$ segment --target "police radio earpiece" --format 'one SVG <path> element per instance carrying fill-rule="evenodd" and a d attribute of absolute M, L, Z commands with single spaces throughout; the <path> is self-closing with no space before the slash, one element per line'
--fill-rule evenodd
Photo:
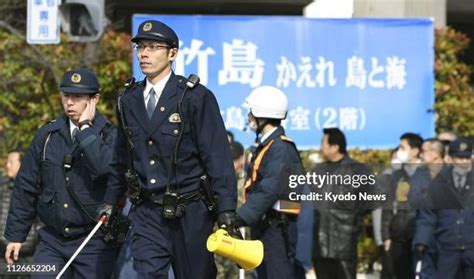
<path fill-rule="evenodd" d="M 184 99 L 186 93 L 188 89 L 192 89 L 199 84 L 200 79 L 197 75 L 191 74 L 188 78 L 186 82 L 186 86 L 183 91 L 180 99 L 177 105 L 178 114 L 181 121 L 179 124 L 179 133 L 177 137 L 173 156 L 171 160 L 171 166 L 172 170 L 167 173 L 174 173 L 176 184 L 175 188 L 172 188 L 171 185 L 170 177 L 168 177 L 168 184 L 162 200 L 163 204 L 163 214 L 166 219 L 173 219 L 181 217 L 184 213 L 184 206 L 179 204 L 179 199 L 178 192 L 179 186 L 178 175 L 177 171 L 179 166 L 178 165 L 178 152 L 179 148 L 182 138 L 185 125 L 185 119 L 182 112 L 182 103 Z"/>
<path fill-rule="evenodd" d="M 193 88 L 197 85 L 199 84 L 200 80 L 200 79 L 197 75 L 191 74 L 188 78 L 186 84 L 187 87 L 192 89 Z"/>

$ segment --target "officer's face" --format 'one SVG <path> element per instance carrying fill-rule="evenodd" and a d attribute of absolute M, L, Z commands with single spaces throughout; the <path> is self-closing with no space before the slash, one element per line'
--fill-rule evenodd
<path fill-rule="evenodd" d="M 20 157 L 21 157 L 19 153 L 17 152 L 12 152 L 8 154 L 7 163 L 6 162 L 7 176 L 10 178 L 15 178 L 19 170 L 21 162 Z"/>
<path fill-rule="evenodd" d="M 171 69 L 171 62 L 175 60 L 177 55 L 177 48 L 171 49 L 166 43 L 150 40 L 142 40 L 137 43 L 139 47 L 137 50 L 138 60 L 142 71 L 148 78 L 152 79 L 156 77 L 162 77 L 168 74 Z"/>
<path fill-rule="evenodd" d="M 470 158 L 452 157 L 452 161 L 454 165 L 461 169 L 469 170 L 471 167 L 472 163 Z"/>
<path fill-rule="evenodd" d="M 63 108 L 65 113 L 69 118 L 72 122 L 76 123 L 79 121 L 80 117 L 85 110 L 90 99 L 93 97 L 95 98 L 98 95 L 82 94 L 76 94 L 62 93 L 62 100 Z"/>

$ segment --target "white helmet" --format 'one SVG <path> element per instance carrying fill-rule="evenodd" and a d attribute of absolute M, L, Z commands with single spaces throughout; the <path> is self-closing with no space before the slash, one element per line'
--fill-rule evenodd
<path fill-rule="evenodd" d="M 262 86 L 253 90 L 247 98 L 245 102 L 245 106 L 249 108 L 254 117 L 258 118 L 281 119 L 285 119 L 287 114 L 288 106 L 288 100 L 286 95 L 282 91 L 277 88 L 270 86 Z"/>

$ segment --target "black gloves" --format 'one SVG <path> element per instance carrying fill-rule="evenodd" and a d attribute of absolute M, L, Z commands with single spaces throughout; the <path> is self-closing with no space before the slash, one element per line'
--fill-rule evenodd
<path fill-rule="evenodd" d="M 114 209 L 114 205 L 112 205 L 104 203 L 104 204 L 100 206 L 97 212 L 98 212 L 97 220 L 98 218 L 98 220 L 104 215 L 106 215 L 107 219 L 105 223 L 104 222 L 103 227 L 105 227 L 107 226 L 113 210 Z"/>
<path fill-rule="evenodd" d="M 245 226 L 245 222 L 234 212 L 236 211 L 223 211 L 225 212 L 220 212 L 217 217 L 217 223 L 219 228 L 223 228 L 224 229 L 228 232 L 230 236 L 235 237 L 233 238 L 243 239 L 242 235 L 239 230 L 239 227 Z"/>
<path fill-rule="evenodd" d="M 426 254 L 427 246 L 422 244 L 417 244 L 415 247 L 415 256 L 417 260 L 422 260 L 425 254 Z"/>

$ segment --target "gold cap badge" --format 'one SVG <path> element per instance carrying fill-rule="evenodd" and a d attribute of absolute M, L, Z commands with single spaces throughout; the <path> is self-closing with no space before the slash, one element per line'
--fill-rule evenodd
<path fill-rule="evenodd" d="M 152 28 L 152 23 L 148 22 L 149 23 L 144 24 L 143 29 L 143 31 L 147 32 L 151 30 Z"/>
<path fill-rule="evenodd" d="M 75 83 L 79 83 L 81 80 L 81 75 L 77 73 L 74 73 L 71 77 L 71 81 Z"/>

